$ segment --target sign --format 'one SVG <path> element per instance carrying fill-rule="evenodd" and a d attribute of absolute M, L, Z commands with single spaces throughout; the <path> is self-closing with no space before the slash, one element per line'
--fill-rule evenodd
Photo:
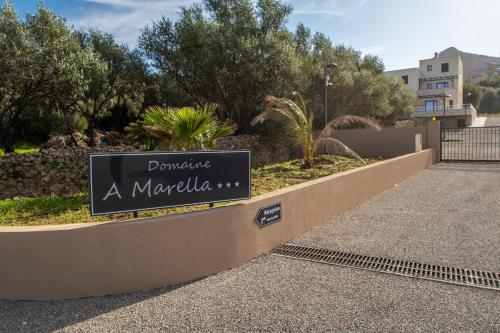
<path fill-rule="evenodd" d="M 202 151 L 198 152 L 162 152 L 91 154 L 89 158 L 89 175 L 90 207 L 91 215 L 95 215 L 157 209 L 188 205 L 247 199 L 251 197 L 250 168 L 250 151 Z"/>
<path fill-rule="evenodd" d="M 264 227 L 281 220 L 282 215 L 282 211 L 281 202 L 278 202 L 262 208 L 260 208 L 254 220 L 260 227 Z"/>

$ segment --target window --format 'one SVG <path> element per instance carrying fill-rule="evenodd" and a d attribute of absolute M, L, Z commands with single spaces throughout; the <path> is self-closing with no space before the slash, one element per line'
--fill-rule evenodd
<path fill-rule="evenodd" d="M 431 112 L 437 110 L 438 102 L 437 100 L 432 100 L 428 101 L 425 101 L 425 111 L 427 111 Z"/>
<path fill-rule="evenodd" d="M 426 85 L 426 89 L 429 90 L 433 89 L 432 88 L 432 83 L 427 83 Z"/>
<path fill-rule="evenodd" d="M 449 64 L 447 63 L 442 63 L 441 66 L 441 72 L 448 72 L 449 70 Z"/>
<path fill-rule="evenodd" d="M 432 65 L 430 64 L 428 65 L 427 66 L 427 72 L 431 72 L 432 70 Z"/>
<path fill-rule="evenodd" d="M 402 79 L 407 86 L 408 84 L 408 75 L 405 75 L 401 76 Z"/>
<path fill-rule="evenodd" d="M 464 127 L 466 126 L 465 119 L 457 119 L 457 127 Z"/>
<path fill-rule="evenodd" d="M 450 99 L 449 102 L 449 107 L 450 109 L 453 108 L 453 100 Z"/>
<path fill-rule="evenodd" d="M 436 83 L 436 89 L 440 89 L 447 88 L 449 87 L 449 83 L 447 82 L 440 82 Z"/>

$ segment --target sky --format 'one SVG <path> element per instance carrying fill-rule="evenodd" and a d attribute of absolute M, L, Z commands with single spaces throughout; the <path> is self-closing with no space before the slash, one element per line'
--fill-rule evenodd
<path fill-rule="evenodd" d="M 298 23 L 303 23 L 314 31 L 322 32 L 329 36 L 335 44 L 349 45 L 363 52 L 377 55 L 382 58 L 388 70 L 417 67 L 420 59 L 431 58 L 434 53 L 453 46 L 463 51 L 500 57 L 500 0 L 285 0 L 293 5 L 294 13 L 288 18 L 288 28 L 294 31 Z M 95 27 L 114 34 L 119 42 L 126 43 L 133 47 L 142 28 L 163 16 L 176 19 L 180 6 L 190 6 L 194 0 L 45 0 L 44 4 L 58 14 L 67 18 L 68 23 L 78 27 Z M 22 17 L 25 11 L 34 11 L 39 0 L 10 0 Z"/>

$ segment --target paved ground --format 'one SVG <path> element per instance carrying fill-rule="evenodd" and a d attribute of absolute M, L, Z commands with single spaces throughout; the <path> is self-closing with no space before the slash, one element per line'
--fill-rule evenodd
<path fill-rule="evenodd" d="M 500 117 L 487 117 L 487 119 L 485 125 L 486 126 L 500 126 Z"/>
<path fill-rule="evenodd" d="M 486 126 L 486 122 L 488 118 L 486 117 L 477 117 L 472 124 L 471 127 L 482 127 Z"/>
<path fill-rule="evenodd" d="M 472 127 L 476 127 L 495 126 L 500 126 L 500 117 L 477 117 L 471 126 Z"/>
<path fill-rule="evenodd" d="M 441 163 L 421 172 L 410 180 L 400 184 L 391 190 L 338 217 L 333 221 L 301 236 L 294 240 L 294 244 L 314 246 L 369 255 L 398 258 L 454 266 L 462 266 L 500 272 L 500 164 L 461 164 Z"/>
<path fill-rule="evenodd" d="M 96 331 L 100 332 L 147 331 L 386 331 L 500 332 L 500 292 L 492 291 L 308 262 L 269 255 L 265 255 L 234 269 L 173 289 L 159 289 L 147 292 L 60 302 L 0 302 L 0 331 Z M 417 260 L 423 262 L 500 271 L 500 186 L 500 164 L 439 164 L 421 173 L 326 224 L 290 241 L 296 244 L 305 244 L 359 253 Z"/>

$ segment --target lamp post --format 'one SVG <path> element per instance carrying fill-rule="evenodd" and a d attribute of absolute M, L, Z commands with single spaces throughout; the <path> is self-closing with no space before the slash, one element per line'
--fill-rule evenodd
<path fill-rule="evenodd" d="M 444 94 L 442 95 L 443 99 L 443 116 L 446 116 L 446 98 L 452 97 L 451 96 L 451 94 Z"/>
<path fill-rule="evenodd" d="M 337 68 L 337 64 L 335 63 L 331 63 L 324 66 L 324 110 L 325 124 L 325 128 L 328 123 L 328 108 L 327 104 L 328 100 L 327 96 L 328 90 L 328 86 L 332 85 L 333 84 L 329 82 L 329 77 L 327 72 L 328 68 Z"/>
<path fill-rule="evenodd" d="M 468 92 L 465 97 L 466 97 L 465 100 L 465 101 L 466 102 L 464 107 L 465 113 L 465 117 L 467 114 L 467 109 L 469 105 L 468 101 L 470 96 L 472 96 L 472 93 L 470 92 Z"/>

